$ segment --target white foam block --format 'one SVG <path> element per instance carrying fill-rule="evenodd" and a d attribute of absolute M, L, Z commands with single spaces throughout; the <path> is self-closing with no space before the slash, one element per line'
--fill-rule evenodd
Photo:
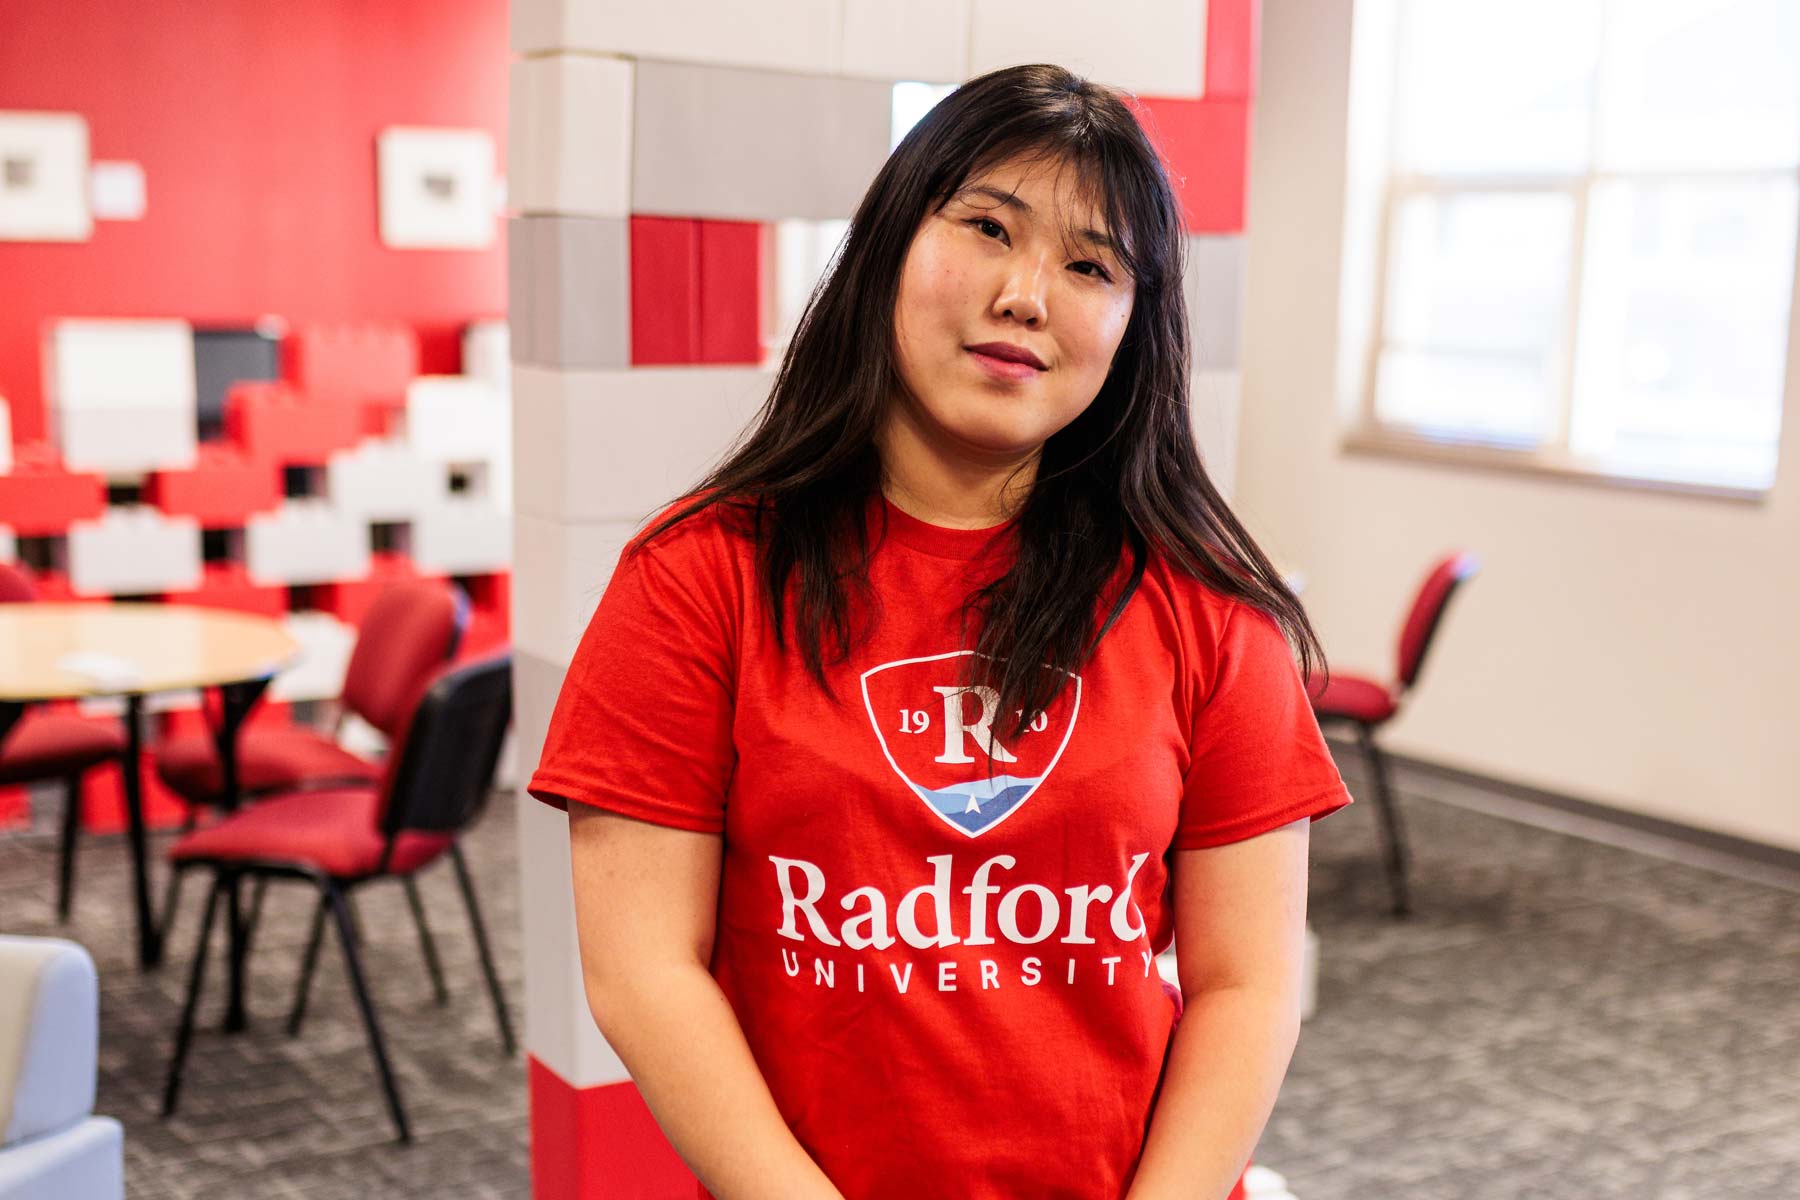
<path fill-rule="evenodd" d="M 640 61 L 636 73 L 632 182 L 632 213 L 759 221 L 793 218 L 822 219 L 850 217 L 888 154 L 893 122 L 893 91 L 886 82 L 681 63 Z"/>
<path fill-rule="evenodd" d="M 573 902 L 567 818 L 563 812 L 528 797 L 516 804 L 519 853 L 533 868 L 520 873 L 520 903 L 523 914 L 522 956 L 525 981 L 524 1034 L 527 1051 L 573 1087 L 586 1088 L 628 1081 L 628 1072 L 599 1032 L 587 1004 L 582 975 Z"/>
<path fill-rule="evenodd" d="M 904 4 L 885 0 L 844 0 L 843 35 L 840 70 L 847 76 L 894 81 L 960 83 L 967 75 L 971 0 L 911 0 Z"/>
<path fill-rule="evenodd" d="M 183 321 L 82 319 L 56 321 L 49 331 L 45 364 L 47 400 L 56 410 L 184 407 L 192 421 L 196 391 L 192 326 Z"/>
<path fill-rule="evenodd" d="M 356 636 L 355 628 L 325 612 L 298 612 L 282 617 L 283 628 L 301 647 L 300 656 L 294 664 L 277 674 L 271 682 L 268 694 L 272 700 L 284 702 L 328 700 L 341 696 L 346 671 Z"/>
<path fill-rule="evenodd" d="M 485 382 L 503 395 L 510 392 L 511 378 L 510 328 L 506 320 L 473 322 L 465 328 L 462 337 L 462 374 Z"/>
<path fill-rule="evenodd" d="M 619 553 L 640 526 L 639 520 L 572 523 L 514 514 L 513 611 L 513 643 L 516 649 L 565 669 L 616 565 Z"/>
<path fill-rule="evenodd" d="M 319 499 L 291 499 L 273 513 L 251 515 L 245 526 L 246 567 L 252 583 L 264 585 L 313 584 L 359 579 L 368 576 L 370 565 L 370 541 L 367 523 Z"/>
<path fill-rule="evenodd" d="M 511 6 L 512 49 L 521 53 L 572 50 L 791 71 L 828 73 L 837 70 L 841 22 L 840 0 L 760 0 L 754 4 L 720 3 L 715 0 L 662 0 L 654 4 L 631 4 L 590 0 L 514 0 Z"/>
<path fill-rule="evenodd" d="M 507 570 L 512 562 L 512 515 L 484 497 L 451 496 L 424 509 L 412 522 L 411 558 L 419 570 L 457 575 L 482 574 Z"/>
<path fill-rule="evenodd" d="M 515 505 L 519 512 L 564 521 L 639 520 L 698 480 L 725 452 L 766 400 L 774 375 L 760 368 L 700 367 L 661 367 L 569 372 L 521 366 L 515 368 Z"/>
<path fill-rule="evenodd" d="M 406 405 L 406 439 L 414 454 L 423 460 L 442 463 L 491 462 L 510 453 L 511 428 L 510 406 L 504 393 L 480 379 L 463 376 L 427 376 L 414 379 L 408 386 Z"/>
<path fill-rule="evenodd" d="M 194 407 L 190 404 L 171 403 L 157 408 L 135 405 L 113 408 L 90 406 L 59 410 L 55 415 L 56 439 L 65 466 L 72 470 L 97 472 L 113 475 L 137 475 L 156 470 L 181 469 L 193 466 L 197 458 L 197 428 Z"/>
<path fill-rule="evenodd" d="M 446 479 L 443 464 L 420 457 L 408 441 L 370 438 L 349 450 L 332 453 L 326 466 L 326 494 L 332 506 L 342 515 L 366 522 L 394 522 L 413 520 L 423 509 L 446 497 Z"/>
<path fill-rule="evenodd" d="M 1112 0 L 1101 14 L 1088 0 L 973 0 L 969 68 L 972 77 L 1002 66 L 1043 62 L 1057 63 L 1094 81 L 1156 96 L 1193 98 L 1202 95 L 1205 46 L 1206 0 Z"/>
<path fill-rule="evenodd" d="M 629 60 L 584 54 L 557 54 L 518 60 L 511 66 L 508 156 L 509 205 L 519 213 L 627 217 L 630 212 L 630 173 L 633 126 L 633 64 Z"/>
<path fill-rule="evenodd" d="M 151 593 L 198 588 L 201 580 L 202 546 L 199 524 L 193 517 L 169 516 L 146 504 L 107 508 L 99 520 L 71 522 L 67 538 L 69 581 L 74 593 L 86 596 Z"/>

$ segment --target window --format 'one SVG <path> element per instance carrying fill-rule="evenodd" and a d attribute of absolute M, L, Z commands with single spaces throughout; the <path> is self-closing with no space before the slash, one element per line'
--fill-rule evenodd
<path fill-rule="evenodd" d="M 1484 457 L 1532 468 L 1757 493 L 1774 482 L 1800 212 L 1800 3 L 1775 0 L 1398 0 L 1390 149 L 1360 443 L 1480 448 Z"/>

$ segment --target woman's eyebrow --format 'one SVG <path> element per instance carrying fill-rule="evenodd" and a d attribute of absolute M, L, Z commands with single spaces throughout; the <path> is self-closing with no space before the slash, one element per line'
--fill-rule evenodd
<path fill-rule="evenodd" d="M 972 185 L 959 190 L 957 196 L 979 195 L 989 198 L 1001 205 L 1016 207 L 1028 216 L 1035 215 L 1033 208 L 1016 194 L 988 185 Z M 1117 253 L 1117 246 L 1113 239 L 1103 232 L 1090 228 L 1077 231 L 1077 235 L 1095 246 Z"/>

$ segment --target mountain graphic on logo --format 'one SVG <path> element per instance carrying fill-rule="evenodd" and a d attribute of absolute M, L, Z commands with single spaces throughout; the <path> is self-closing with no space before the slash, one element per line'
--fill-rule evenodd
<path fill-rule="evenodd" d="M 988 833 L 1023 807 L 1048 779 L 1069 742 L 1080 710 L 1082 683 L 1080 675 L 1066 672 L 1068 685 L 1019 733 L 1013 733 L 1019 713 L 1006 721 L 995 689 L 986 685 L 963 686 L 959 660 L 975 652 L 963 650 L 885 662 L 862 673 L 864 706 L 881 750 L 907 790 L 948 827 L 969 838 Z"/>
<path fill-rule="evenodd" d="M 1042 782 L 1042 777 L 1023 779 L 1008 775 L 933 789 L 911 784 L 919 796 L 943 817 L 966 832 L 977 833 L 1004 817 Z"/>

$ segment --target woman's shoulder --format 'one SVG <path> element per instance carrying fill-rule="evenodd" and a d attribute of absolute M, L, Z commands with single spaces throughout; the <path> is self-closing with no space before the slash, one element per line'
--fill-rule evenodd
<path fill-rule="evenodd" d="M 1148 600 L 1167 609 L 1176 624 L 1188 634 L 1214 643 L 1219 640 L 1234 610 L 1244 605 L 1242 601 L 1220 590 L 1197 574 L 1194 568 L 1172 553 L 1153 545 L 1148 556 L 1140 590 Z"/>
<path fill-rule="evenodd" d="M 673 566 L 696 561 L 715 564 L 724 559 L 737 559 L 754 550 L 755 510 L 752 502 L 739 498 L 720 498 L 713 492 L 686 495 L 658 509 L 626 544 L 626 555 L 649 551 L 660 561 Z"/>

